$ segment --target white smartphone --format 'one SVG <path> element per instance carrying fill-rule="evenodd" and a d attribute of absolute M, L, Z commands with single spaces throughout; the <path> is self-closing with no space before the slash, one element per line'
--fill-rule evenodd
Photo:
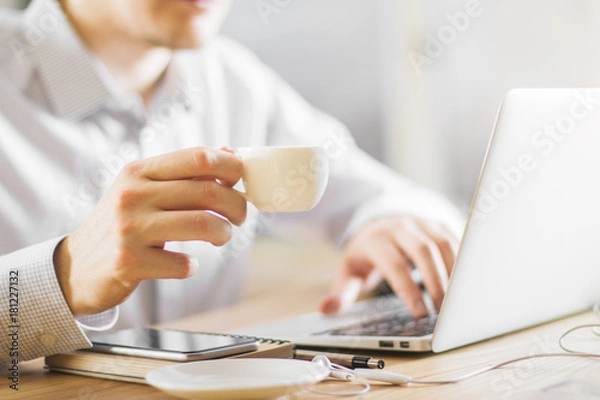
<path fill-rule="evenodd" d="M 146 328 L 132 328 L 111 332 L 90 334 L 89 337 L 93 345 L 90 351 L 145 357 L 178 361 L 187 361 L 213 359 L 258 350 L 259 340 L 252 338 L 247 338 L 224 335 Z"/>

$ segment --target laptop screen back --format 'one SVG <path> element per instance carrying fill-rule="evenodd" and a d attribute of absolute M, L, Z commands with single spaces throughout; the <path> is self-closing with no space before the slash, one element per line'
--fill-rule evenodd
<path fill-rule="evenodd" d="M 466 230 L 433 338 L 433 351 L 443 351 L 585 310 L 600 299 L 600 89 L 515 89 L 508 93 L 500 109 L 471 209 Z"/>

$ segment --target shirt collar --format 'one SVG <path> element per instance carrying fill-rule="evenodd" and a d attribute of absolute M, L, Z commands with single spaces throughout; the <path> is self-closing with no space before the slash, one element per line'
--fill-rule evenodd
<path fill-rule="evenodd" d="M 86 48 L 62 11 L 56 0 L 34 0 L 25 13 L 23 34 L 40 31 L 39 27 L 48 24 L 47 32 L 32 50 L 32 56 L 46 90 L 49 102 L 58 116 L 75 119 L 84 118 L 103 106 L 110 104 L 126 105 L 128 96 L 117 86 L 113 78 L 95 55 Z M 189 110 L 193 99 L 201 92 L 204 85 L 199 70 L 200 65 L 197 58 L 193 60 L 187 57 L 198 52 L 194 51 L 178 51 L 169 65 L 160 87 L 153 101 L 154 107 L 166 101 L 172 104 L 178 104 Z"/>
<path fill-rule="evenodd" d="M 23 34 L 26 40 L 32 41 L 31 37 L 35 34 L 39 36 L 37 44 L 32 47 L 32 57 L 35 62 L 48 97 L 49 102 L 58 116 L 77 119 L 85 117 L 116 95 L 115 89 L 101 72 L 98 60 L 83 44 L 62 11 L 56 0 L 34 0 L 25 13 Z"/>

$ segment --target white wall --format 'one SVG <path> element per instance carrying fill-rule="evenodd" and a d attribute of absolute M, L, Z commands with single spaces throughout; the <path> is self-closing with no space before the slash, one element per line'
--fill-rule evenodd
<path fill-rule="evenodd" d="M 474 188 L 499 103 L 507 90 L 513 87 L 547 87 L 598 86 L 600 82 L 600 51 L 596 44 L 600 36 L 600 6 L 593 0 L 480 0 L 479 16 L 471 18 L 469 27 L 447 46 L 444 52 L 423 69 L 420 75 L 410 66 L 409 50 L 424 53 L 427 33 L 437 34 L 450 24 L 444 14 L 464 11 L 471 0 L 447 0 L 444 5 L 432 1 L 402 0 L 405 12 L 411 5 L 413 17 L 403 16 L 402 32 L 398 37 L 401 43 L 396 48 L 400 74 L 392 76 L 408 85 L 413 93 L 395 92 L 396 103 L 402 104 L 397 121 L 387 133 L 387 141 L 393 143 L 395 137 L 403 137 L 409 144 L 406 151 L 410 153 L 411 146 L 423 150 L 418 157 L 406 157 L 395 165 L 408 174 L 426 181 L 449 194 L 464 207 L 468 205 Z M 403 153 L 401 148 L 391 146 L 391 153 Z M 415 30 L 407 20 L 414 24 L 414 19 L 422 21 Z M 409 125 L 418 129 L 403 129 Z"/>

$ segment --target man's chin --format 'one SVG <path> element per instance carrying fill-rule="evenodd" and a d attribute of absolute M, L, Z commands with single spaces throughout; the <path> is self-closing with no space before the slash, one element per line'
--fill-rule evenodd
<path fill-rule="evenodd" d="M 223 20 L 220 16 L 208 14 L 204 15 L 192 17 L 188 19 L 180 19 L 178 24 L 174 25 L 174 21 L 170 21 L 170 25 L 167 29 L 171 30 L 163 45 L 174 50 L 183 49 L 193 49 L 201 47 L 208 43 L 217 35 Z"/>
<path fill-rule="evenodd" d="M 216 32 L 214 33 L 204 33 L 200 35 L 196 34 L 192 35 L 183 35 L 166 39 L 160 39 L 150 40 L 150 43 L 154 46 L 160 47 L 164 47 L 168 48 L 172 50 L 182 50 L 197 49 L 202 47 L 209 42 L 216 36 Z"/>

